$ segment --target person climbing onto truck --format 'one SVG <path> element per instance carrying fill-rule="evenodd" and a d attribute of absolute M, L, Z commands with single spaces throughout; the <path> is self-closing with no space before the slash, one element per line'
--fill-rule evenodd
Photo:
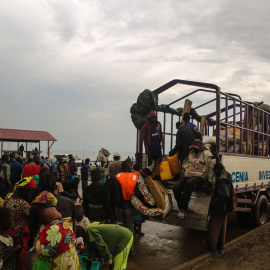
<path fill-rule="evenodd" d="M 216 182 L 214 191 L 209 207 L 209 214 L 210 218 L 208 226 L 207 245 L 205 252 L 216 254 L 217 252 L 223 255 L 223 249 L 225 241 L 227 221 L 227 212 L 232 211 L 231 197 L 233 197 L 232 178 L 231 174 L 226 171 L 222 163 L 218 163 L 214 165 L 214 172 L 216 176 Z"/>
<path fill-rule="evenodd" d="M 176 126 L 177 131 L 183 124 L 179 121 L 180 122 L 176 122 L 176 125 L 175 123 Z"/>
<path fill-rule="evenodd" d="M 190 200 L 191 195 L 195 188 L 203 188 L 204 186 L 208 186 L 208 183 L 212 183 L 213 179 L 213 167 L 212 154 L 199 139 L 195 139 L 193 143 L 190 147 L 191 151 L 187 157 L 184 161 L 182 165 L 184 172 L 183 177 L 174 185 L 173 190 L 176 201 L 180 212 L 176 215 L 180 218 L 183 218 L 188 211 L 188 204 Z"/>
<path fill-rule="evenodd" d="M 154 160 L 155 162 L 162 156 L 161 149 L 163 146 L 163 141 L 162 128 L 161 124 L 157 119 L 157 115 L 155 111 L 150 111 L 150 112 L 147 117 L 147 121 L 143 126 L 143 135 L 142 135 L 144 143 L 145 149 L 146 154 L 148 154 L 148 166 L 150 166 Z"/>
<path fill-rule="evenodd" d="M 189 122 L 190 118 L 190 117 L 189 113 L 185 113 L 183 118 L 185 122 L 185 124 L 180 126 L 178 129 L 176 136 L 176 144 L 174 148 L 169 152 L 169 155 L 172 156 L 176 154 L 178 151 L 178 155 L 180 162 L 181 166 L 191 149 L 190 148 L 195 139 L 202 139 L 201 133 L 197 132 L 197 129 L 194 129 L 195 126 L 197 128 L 194 124 Z"/>
<path fill-rule="evenodd" d="M 198 130 L 197 126 L 193 123 L 190 122 L 190 115 L 187 111 L 183 116 L 183 119 L 185 123 L 184 126 L 192 128 L 196 130 L 197 132 Z"/>

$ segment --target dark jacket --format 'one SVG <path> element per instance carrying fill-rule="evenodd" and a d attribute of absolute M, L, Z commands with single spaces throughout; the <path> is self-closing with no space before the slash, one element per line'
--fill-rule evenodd
<path fill-rule="evenodd" d="M 200 133 L 189 127 L 183 126 L 181 126 L 178 130 L 176 136 L 176 144 L 174 148 L 169 152 L 170 157 L 178 152 L 179 152 L 179 159 L 181 163 L 182 164 L 184 160 L 187 156 L 191 149 L 190 150 L 189 146 L 192 145 L 195 139 L 199 139 Z"/>
<path fill-rule="evenodd" d="M 85 191 L 83 194 L 83 206 L 85 211 L 85 215 L 89 220 L 94 221 L 102 221 L 108 219 L 112 220 L 112 214 L 110 208 L 110 193 L 107 187 L 103 184 L 99 182 L 92 182 L 92 184 L 86 187 Z"/>
<path fill-rule="evenodd" d="M 209 215 L 212 216 L 217 216 L 229 211 L 230 200 L 232 191 L 232 179 L 231 174 L 224 170 L 221 175 L 219 179 L 216 180 L 216 183 L 212 198 L 211 199 L 209 207 Z"/>

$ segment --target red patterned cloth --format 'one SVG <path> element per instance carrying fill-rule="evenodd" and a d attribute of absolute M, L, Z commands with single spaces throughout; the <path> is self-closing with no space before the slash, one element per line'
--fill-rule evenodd
<path fill-rule="evenodd" d="M 70 218 L 65 218 L 60 220 L 54 221 L 47 225 L 41 225 L 37 236 L 35 240 L 35 244 L 38 254 L 42 254 L 44 256 L 52 256 L 62 254 L 68 250 L 76 244 L 76 237 L 72 229 L 72 222 Z"/>

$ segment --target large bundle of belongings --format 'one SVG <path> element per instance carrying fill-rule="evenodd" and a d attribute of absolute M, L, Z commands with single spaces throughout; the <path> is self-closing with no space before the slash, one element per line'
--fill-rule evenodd
<path fill-rule="evenodd" d="M 147 120 L 147 116 L 151 110 L 156 110 L 158 102 L 158 96 L 153 92 L 147 89 L 140 93 L 140 94 L 137 99 L 137 103 L 134 103 L 130 109 L 131 117 L 132 121 L 134 125 L 137 129 L 141 129 L 144 124 Z"/>
<path fill-rule="evenodd" d="M 98 161 L 103 162 L 108 162 L 108 157 L 109 157 L 111 153 L 107 150 L 105 148 L 101 148 L 101 149 L 98 154 L 97 159 Z"/>
<path fill-rule="evenodd" d="M 263 119 L 262 113 L 260 113 L 260 119 L 258 119 L 258 114 L 256 108 L 253 112 L 252 107 L 249 107 L 244 113 L 244 119 L 242 125 L 243 129 L 242 134 L 242 146 L 240 143 L 240 128 L 236 128 L 242 123 L 237 123 L 235 128 L 233 127 L 228 127 L 227 136 L 226 134 L 225 125 L 221 125 L 220 136 L 220 151 L 222 152 L 233 153 L 252 154 L 252 142 L 254 136 L 254 153 L 259 153 L 259 155 L 266 155 L 267 151 L 266 150 L 267 145 L 266 142 L 262 143 L 262 136 L 259 137 L 259 140 L 257 134 L 250 131 L 245 131 L 245 128 L 258 132 L 262 133 L 266 131 L 267 125 L 267 118 Z M 216 129 L 213 133 L 213 136 L 203 136 L 203 142 L 209 150 L 210 147 L 215 148 L 216 144 Z M 270 106 L 266 104 L 255 102 L 253 104 L 255 108 L 257 107 L 270 113 Z M 228 122 L 228 126 L 233 125 L 233 122 Z M 247 134 L 248 136 L 248 149 L 247 146 Z M 226 145 L 228 145 L 228 149 L 226 149 Z M 235 141 L 235 146 L 233 145 Z"/>
<path fill-rule="evenodd" d="M 164 218 L 173 211 L 172 200 L 170 195 L 167 191 L 163 184 L 165 180 L 170 180 L 174 177 L 172 176 L 180 173 L 180 165 L 178 157 L 176 156 L 171 157 L 167 156 L 164 161 L 161 162 L 156 165 L 152 171 L 150 168 L 145 168 L 140 170 L 140 177 L 138 181 L 138 187 L 140 196 L 136 196 L 135 192 L 131 198 L 131 202 L 136 209 L 146 216 L 155 217 L 159 217 Z"/>
<path fill-rule="evenodd" d="M 158 105 L 158 96 L 154 92 L 147 89 L 140 93 L 137 99 L 137 103 L 134 103 L 130 109 L 131 117 L 132 121 L 134 125 L 137 129 L 141 129 L 144 124 L 145 123 L 146 123 L 149 112 L 153 110 L 156 111 L 173 114 L 173 115 L 182 116 L 186 111 L 185 112 L 185 107 L 183 108 L 179 108 L 175 109 L 169 106 L 170 105 L 161 104 L 163 105 Z M 190 106 L 188 110 L 192 118 L 200 122 L 201 120 L 201 116 L 197 113 L 195 109 L 191 108 L 192 101 L 187 100 Z M 208 119 L 209 122 L 213 121 L 210 119 Z"/>

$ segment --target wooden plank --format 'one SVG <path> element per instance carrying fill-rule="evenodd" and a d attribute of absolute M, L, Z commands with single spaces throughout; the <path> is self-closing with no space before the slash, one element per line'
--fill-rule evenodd
<path fill-rule="evenodd" d="M 191 105 L 192 105 L 192 101 L 191 101 L 188 99 L 185 100 L 183 111 L 182 114 L 182 121 L 181 119 L 182 124 L 186 124 L 185 123 L 183 119 L 183 117 L 186 112 L 190 113 Z"/>
<path fill-rule="evenodd" d="M 203 136 L 204 135 L 204 131 L 206 120 L 206 116 L 201 116 L 200 127 L 200 132 Z"/>

